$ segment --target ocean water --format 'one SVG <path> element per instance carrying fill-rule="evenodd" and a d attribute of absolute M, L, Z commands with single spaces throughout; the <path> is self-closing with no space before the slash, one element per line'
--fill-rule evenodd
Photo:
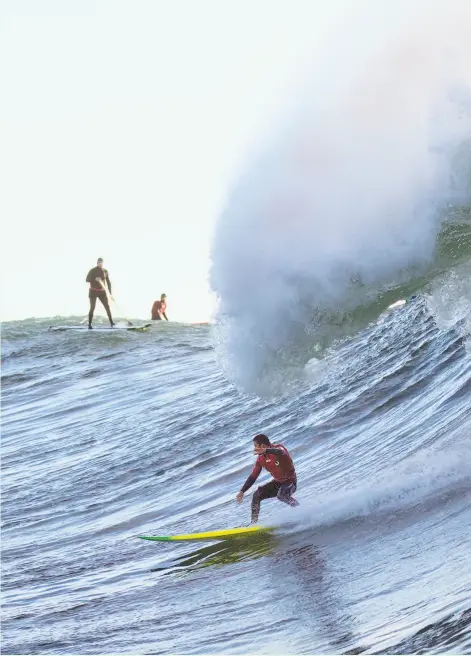
<path fill-rule="evenodd" d="M 468 653 L 471 649 L 471 364 L 466 311 L 449 285 L 466 284 L 458 266 L 444 282 L 393 312 L 380 312 L 363 328 L 308 364 L 281 396 L 259 397 L 237 388 L 224 376 L 214 328 L 161 322 L 146 333 L 50 333 L 49 324 L 77 323 L 78 317 L 4 322 L 2 334 L 2 634 L 2 651 L 6 654 L 169 653 L 173 654 L 448 653 Z M 298 508 L 291 509 L 274 500 L 263 501 L 260 523 L 276 527 L 272 534 L 256 539 L 205 544 L 147 542 L 136 536 L 193 532 L 247 525 L 250 515 L 250 491 L 239 506 L 234 497 L 253 466 L 251 437 L 261 430 L 291 451 L 298 473 Z"/>
<path fill-rule="evenodd" d="M 325 41 L 310 66 L 299 63 L 299 78 L 277 108 L 260 107 L 262 96 L 248 99 L 265 121 L 229 188 L 213 234 L 210 284 L 219 301 L 215 325 L 186 325 L 162 321 L 146 333 L 50 332 L 48 326 L 81 321 L 82 317 L 55 317 L 2 324 L 2 653 L 9 654 L 244 654 L 471 653 L 471 14 L 469 0 L 449 2 L 415 1 L 345 3 L 342 20 L 323 30 Z M 252 436 L 260 431 L 289 448 L 297 468 L 299 508 L 291 509 L 273 499 L 263 503 L 260 521 L 273 532 L 235 542 L 163 543 L 140 540 L 138 535 L 165 535 L 245 526 L 250 520 L 250 492 L 239 506 L 234 498 L 253 466 Z M 388 305 L 413 295 L 414 299 L 391 312 Z M 220 95 L 220 78 L 215 76 L 214 99 Z M 175 183 L 187 193 L 185 176 Z M 192 153 L 201 162 L 207 153 Z"/>

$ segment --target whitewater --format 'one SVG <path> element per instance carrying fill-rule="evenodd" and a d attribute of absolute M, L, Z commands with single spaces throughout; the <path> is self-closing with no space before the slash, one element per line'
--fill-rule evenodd
<path fill-rule="evenodd" d="M 158 321 L 148 332 L 50 332 L 49 325 L 78 324 L 84 317 L 31 318 L 2 324 L 2 652 L 6 654 L 249 654 L 469 653 L 471 649 L 471 255 L 471 13 L 466 3 L 360 3 L 327 38 L 322 53 L 300 71 L 293 93 L 266 128 L 230 189 L 215 229 L 212 253 L 211 286 L 218 298 L 217 314 L 209 326 Z M 288 448 L 297 467 L 299 508 L 291 509 L 273 500 L 262 502 L 261 524 L 273 527 L 272 534 L 240 541 L 197 544 L 145 542 L 138 535 L 167 535 L 245 526 L 250 520 L 250 493 L 239 506 L 234 498 L 253 467 L 252 437 L 261 431 Z"/>
<path fill-rule="evenodd" d="M 463 207 L 468 207 L 471 190 L 471 12 L 467 3 L 453 2 L 453 12 L 442 2 L 420 2 L 408 3 L 361 3 L 334 31 L 312 65 L 306 65 L 290 97 L 255 145 L 242 174 L 235 180 L 218 223 L 213 246 L 212 287 L 219 297 L 221 361 L 227 373 L 241 388 L 257 393 L 275 391 L 278 368 L 287 362 L 295 378 L 318 348 L 320 356 L 336 339 L 346 337 L 366 325 L 354 320 L 357 308 L 378 301 L 392 288 L 396 298 L 419 289 L 439 263 L 439 235 Z"/>

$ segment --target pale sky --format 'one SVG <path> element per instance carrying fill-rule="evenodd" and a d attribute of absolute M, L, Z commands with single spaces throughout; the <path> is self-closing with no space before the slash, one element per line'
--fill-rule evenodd
<path fill-rule="evenodd" d="M 212 231 L 228 191 L 249 152 L 286 99 L 291 83 L 325 32 L 326 27 L 346 1 L 317 0 L 2 0 L 0 11 L 0 213 L 2 218 L 1 313 L 3 320 L 73 314 L 86 316 L 89 307 L 85 275 L 101 256 L 112 280 L 114 296 L 128 316 L 149 318 L 151 304 L 164 291 L 168 296 L 168 316 L 178 321 L 204 321 L 210 318 L 215 303 L 208 286 Z"/>

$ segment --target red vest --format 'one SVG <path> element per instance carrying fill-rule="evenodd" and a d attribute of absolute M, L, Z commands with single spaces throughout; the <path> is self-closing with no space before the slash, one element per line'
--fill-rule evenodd
<path fill-rule="evenodd" d="M 161 318 L 159 313 L 165 313 L 166 309 L 166 302 L 164 301 L 160 301 L 160 300 L 154 302 L 151 313 L 152 315 L 152 319 L 157 319 Z"/>
<path fill-rule="evenodd" d="M 276 482 L 296 482 L 296 474 L 293 462 L 286 448 L 281 444 L 274 444 L 270 447 L 284 450 L 282 455 L 265 454 L 258 456 L 254 468 L 251 475 L 256 478 L 260 474 L 261 468 L 266 469 L 273 477 Z"/>

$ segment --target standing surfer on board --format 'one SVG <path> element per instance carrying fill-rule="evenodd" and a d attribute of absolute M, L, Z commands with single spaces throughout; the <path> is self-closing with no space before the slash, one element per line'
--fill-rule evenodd
<path fill-rule="evenodd" d="M 252 486 L 264 468 L 273 476 L 273 480 L 262 486 L 258 487 L 252 498 L 251 524 L 257 523 L 260 509 L 260 503 L 264 499 L 277 497 L 281 501 L 293 507 L 300 504 L 292 496 L 296 490 L 297 482 L 294 464 L 287 449 L 281 444 L 272 444 L 267 436 L 263 434 L 258 434 L 253 438 L 254 448 L 254 453 L 258 456 L 252 472 L 237 495 L 236 500 L 241 503 L 245 492 Z"/>
<path fill-rule="evenodd" d="M 167 308 L 166 299 L 166 294 L 162 294 L 160 300 L 155 301 L 152 306 L 151 315 L 152 320 L 162 320 L 164 317 L 168 322 L 168 318 L 166 314 L 166 306 Z"/>
<path fill-rule="evenodd" d="M 113 321 L 109 304 L 107 290 L 111 295 L 111 283 L 109 278 L 108 271 L 103 267 L 103 258 L 98 258 L 96 267 L 92 268 L 88 273 L 86 279 L 90 286 L 89 291 L 90 308 L 88 328 L 92 330 L 92 321 L 97 299 L 100 300 L 106 311 L 111 327 L 115 325 Z"/>

